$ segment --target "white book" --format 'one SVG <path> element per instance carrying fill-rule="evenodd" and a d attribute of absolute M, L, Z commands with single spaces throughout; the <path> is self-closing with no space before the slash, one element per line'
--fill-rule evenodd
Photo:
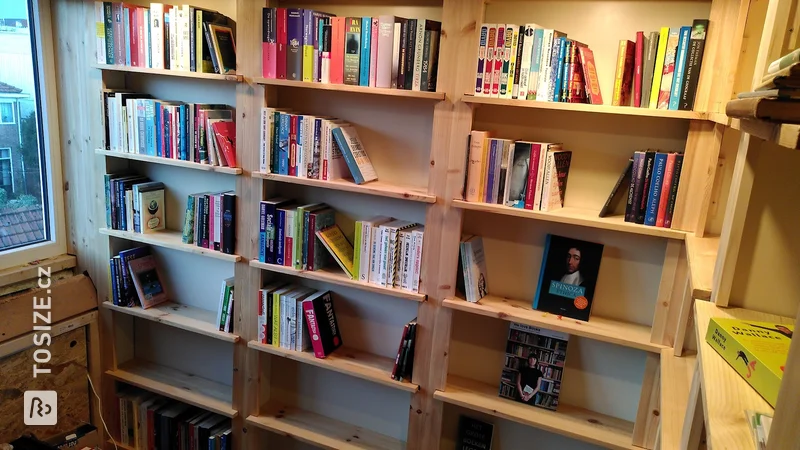
<path fill-rule="evenodd" d="M 513 166 L 515 147 L 515 141 L 506 141 L 504 144 L 504 151 L 503 156 L 505 159 L 501 167 L 505 168 L 506 172 L 503 189 L 502 204 L 506 206 L 509 202 L 509 195 L 511 187 L 511 177 Z"/>
<path fill-rule="evenodd" d="M 482 95 L 487 97 L 491 96 L 491 88 L 495 71 L 494 70 L 495 65 L 494 62 L 495 58 L 498 26 L 499 27 L 503 26 L 496 24 L 486 24 L 487 28 L 487 45 L 485 57 L 483 79 L 483 84 Z"/>
<path fill-rule="evenodd" d="M 460 244 L 461 253 L 461 260 L 464 273 L 466 295 L 469 302 L 476 302 L 482 298 L 488 293 L 485 257 L 482 237 L 478 236 L 470 236 Z"/>
<path fill-rule="evenodd" d="M 424 227 L 420 227 L 412 232 L 414 239 L 414 259 L 411 276 L 411 291 L 415 292 L 419 292 L 420 279 L 422 259 L 422 255 L 424 232 Z"/>
<path fill-rule="evenodd" d="M 376 262 L 373 257 L 376 246 L 374 240 L 375 235 L 378 234 L 379 226 L 393 220 L 390 217 L 382 216 L 359 222 L 362 226 L 361 253 L 358 271 L 358 280 L 364 282 L 369 282 L 373 264 Z"/>
<path fill-rule="evenodd" d="M 106 64 L 106 49 L 105 26 L 104 7 L 103 2 L 95 1 L 94 8 L 95 15 L 96 43 L 96 58 L 98 64 Z"/>
<path fill-rule="evenodd" d="M 213 242 L 221 244 L 222 230 L 222 193 L 213 194 L 214 200 L 214 216 L 215 220 L 214 229 Z"/>
<path fill-rule="evenodd" d="M 348 171 L 357 184 L 362 184 L 366 182 L 377 180 L 378 176 L 359 137 L 355 127 L 349 125 L 340 127 L 340 129 L 346 148 L 340 148 L 343 152 L 347 152 L 349 158 L 355 164 L 348 166 Z M 342 142 L 337 140 L 337 144 Z"/>
<path fill-rule="evenodd" d="M 274 108 L 261 108 L 261 119 L 260 142 L 259 146 L 260 150 L 260 162 L 259 171 L 263 173 L 269 173 L 271 154 L 270 148 L 272 127 L 273 120 L 272 120 Z"/>
<path fill-rule="evenodd" d="M 408 230 L 400 231 L 400 246 L 401 250 L 400 255 L 400 262 L 398 270 L 399 272 L 399 283 L 396 284 L 402 289 L 407 290 L 409 289 L 409 270 L 412 252 L 411 248 L 412 233 Z"/>
<path fill-rule="evenodd" d="M 296 149 L 295 155 L 296 173 L 295 177 L 302 178 L 306 178 L 302 174 L 302 170 L 305 166 L 304 161 L 305 156 L 303 151 L 306 134 L 306 115 L 298 115 L 298 123 Z M 291 160 L 289 165 L 291 167 Z"/>
<path fill-rule="evenodd" d="M 530 23 L 525 25 L 523 36 L 520 36 L 523 48 L 521 61 L 518 61 L 517 64 L 521 64 L 520 69 L 520 80 L 518 92 L 515 98 L 522 99 L 526 99 L 528 91 L 529 84 L 531 60 L 533 53 L 534 33 L 537 26 L 534 24 Z"/>
<path fill-rule="evenodd" d="M 267 343 L 266 331 L 267 329 L 267 303 L 268 293 L 266 289 L 260 289 L 259 292 L 258 315 L 258 342 L 265 344 Z"/>
<path fill-rule="evenodd" d="M 383 246 L 383 240 L 384 228 L 380 226 L 373 228 L 371 235 L 370 267 L 369 283 L 377 285 L 381 285 L 380 274 L 382 262 Z"/>
<path fill-rule="evenodd" d="M 284 230 L 284 266 L 292 266 L 293 257 L 292 252 L 294 247 L 295 221 L 295 217 L 296 209 L 287 209 L 285 213 Z"/>
<path fill-rule="evenodd" d="M 174 6 L 169 9 L 169 20 L 170 24 L 169 31 L 169 70 L 178 70 L 178 64 L 176 38 L 178 34 L 177 30 L 178 28 L 178 14 L 179 8 Z"/>
<path fill-rule="evenodd" d="M 421 91 L 422 58 L 423 54 L 424 40 L 426 24 L 426 19 L 419 19 L 417 22 L 417 27 L 415 39 L 415 48 L 413 68 L 412 90 L 417 91 Z"/>
<path fill-rule="evenodd" d="M 191 20 L 190 5 L 186 4 L 181 5 L 182 13 L 182 22 L 180 39 L 181 51 L 180 49 L 182 71 L 190 71 L 190 54 L 191 50 L 190 41 L 190 26 L 192 25 Z"/>
<path fill-rule="evenodd" d="M 551 62 L 551 53 L 553 44 L 554 30 L 550 29 L 545 29 L 543 32 L 542 51 L 540 61 L 540 65 L 539 76 L 536 99 L 538 101 L 552 101 L 548 94 L 549 90 Z"/>
<path fill-rule="evenodd" d="M 391 88 L 397 88 L 397 82 L 399 67 L 400 41 L 401 36 L 402 24 L 400 23 L 394 23 L 394 28 L 392 54 L 391 84 L 390 85 Z"/>
<path fill-rule="evenodd" d="M 500 88 L 502 76 L 502 69 L 505 53 L 505 34 L 506 28 L 505 24 L 497 24 L 496 31 L 494 53 L 494 59 L 492 75 L 492 92 L 488 95 L 495 98 L 499 97 Z M 497 45 L 501 35 L 503 38 L 503 42 L 502 46 Z M 494 92 L 495 85 L 497 88 L 497 93 Z"/>
<path fill-rule="evenodd" d="M 163 3 L 151 3 L 150 6 L 150 59 L 152 68 L 157 69 L 164 69 L 164 52 L 163 48 L 164 40 L 164 8 Z"/>
<path fill-rule="evenodd" d="M 400 255 L 399 236 L 400 231 L 417 225 L 411 222 L 399 220 L 385 224 L 385 230 L 383 239 L 384 243 L 384 257 L 382 263 L 381 281 L 383 286 L 387 287 L 391 287 L 395 286 L 398 275 L 398 264 Z"/>

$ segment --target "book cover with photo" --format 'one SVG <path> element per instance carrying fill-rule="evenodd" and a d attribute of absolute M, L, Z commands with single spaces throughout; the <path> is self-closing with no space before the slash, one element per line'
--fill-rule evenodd
<path fill-rule="evenodd" d="M 505 360 L 498 396 L 530 405 L 552 410 L 557 410 L 569 336 L 570 335 L 523 324 L 511 323 L 505 351 Z"/>
<path fill-rule="evenodd" d="M 603 244 L 594 243 L 555 235 L 547 235 L 537 289 L 533 304 L 534 309 L 585 321 L 589 319 L 603 252 Z"/>

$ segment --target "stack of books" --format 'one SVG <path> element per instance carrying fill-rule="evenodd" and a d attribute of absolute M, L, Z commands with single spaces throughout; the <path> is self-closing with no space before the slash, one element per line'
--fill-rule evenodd
<path fill-rule="evenodd" d="M 316 358 L 325 358 L 343 344 L 334 309 L 331 291 L 319 291 L 303 286 L 278 282 L 262 288 L 259 292 L 259 341 L 263 344 L 300 352 L 313 351 Z"/>
<path fill-rule="evenodd" d="M 401 338 L 391 376 L 395 381 L 412 380 L 413 374 L 414 352 L 416 340 L 417 319 L 415 318 L 404 326 Z"/>
<path fill-rule="evenodd" d="M 144 176 L 121 174 L 104 174 L 106 217 L 106 227 L 111 229 L 141 233 L 154 233 L 166 229 L 165 198 L 165 188 L 163 183 L 155 182 Z"/>
<path fill-rule="evenodd" d="M 161 3 L 150 3 L 150 7 L 118 2 L 96 2 L 95 7 L 97 64 L 101 64 L 208 73 L 235 73 L 236 63 L 234 32 L 236 25 L 234 21 L 218 12 L 185 4 L 172 6 Z"/>
<path fill-rule="evenodd" d="M 352 179 L 357 185 L 377 180 L 377 175 L 354 126 L 340 120 L 295 114 L 270 108 L 262 108 L 262 130 L 260 140 L 260 172 L 323 180 Z"/>
<path fill-rule="evenodd" d="M 772 62 L 768 67 L 766 73 L 762 78 L 761 83 L 754 91 L 739 93 L 736 99 L 726 103 L 726 115 L 733 118 L 766 120 L 781 123 L 800 124 L 800 48 Z"/>
<path fill-rule="evenodd" d="M 658 227 L 671 228 L 681 174 L 684 155 L 680 153 L 667 153 L 649 150 L 636 152 L 619 179 L 631 176 L 628 186 L 625 216 L 625 222 L 635 223 Z M 609 199 L 614 196 L 622 183 L 618 183 Z"/>
<path fill-rule="evenodd" d="M 435 92 L 436 88 L 441 22 L 423 19 L 408 19 L 387 15 L 375 17 L 337 17 L 332 14 L 305 9 L 263 8 L 263 59 L 262 66 L 264 78 L 361 86 Z"/>
<path fill-rule="evenodd" d="M 153 156 L 225 167 L 236 167 L 235 125 L 233 122 L 234 112 L 232 108 L 226 105 L 185 103 L 181 102 L 152 99 L 146 94 L 114 90 L 104 90 L 105 140 L 107 149 L 118 152 Z"/>
<path fill-rule="evenodd" d="M 166 449 L 209 449 L 228 450 L 233 449 L 231 419 L 190 405 L 130 386 L 126 386 L 117 393 L 119 408 L 119 427 L 120 443 L 130 448 L 141 449 L 161 448 Z"/>
<path fill-rule="evenodd" d="M 513 207 L 541 211 L 552 211 L 563 207 L 572 153 L 562 149 L 561 144 L 537 142 L 519 141 L 492 138 L 490 132 L 482 131 L 471 131 L 465 197 L 465 201 L 500 204 Z"/>
<path fill-rule="evenodd" d="M 193 244 L 200 247 L 228 254 L 233 254 L 235 250 L 235 237 L 236 197 L 233 191 L 211 193 L 209 192 L 188 195 L 182 230 L 182 243 L 187 244 Z"/>

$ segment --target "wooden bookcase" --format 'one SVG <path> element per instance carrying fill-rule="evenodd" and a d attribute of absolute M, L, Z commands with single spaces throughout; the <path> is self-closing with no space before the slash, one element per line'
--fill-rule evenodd
<path fill-rule="evenodd" d="M 194 4 L 225 12 L 237 21 L 238 76 L 222 76 L 94 65 L 92 1 L 53 0 L 60 58 L 62 123 L 68 195 L 71 248 L 97 281 L 102 306 L 105 379 L 102 390 L 105 420 L 113 425 L 117 414 L 113 379 L 136 385 L 234 418 L 234 448 L 356 448 L 453 449 L 459 413 L 493 421 L 505 447 L 516 448 L 534 440 L 560 448 L 582 448 L 586 443 L 611 448 L 675 448 L 676 443 L 697 441 L 700 432 L 688 433 L 682 417 L 697 424 L 698 381 L 692 382 L 696 358 L 695 301 L 728 297 L 732 283 L 731 243 L 740 241 L 752 175 L 740 161 L 753 129 L 776 141 L 788 139 L 767 125 L 733 122 L 723 115 L 725 102 L 749 86 L 756 72 L 781 49 L 763 55 L 754 36 L 774 33 L 764 28 L 791 0 L 657 0 L 643 2 L 527 0 L 424 0 L 250 1 L 196 0 Z M 478 26 L 484 22 L 534 23 L 566 32 L 594 49 L 604 99 L 610 100 L 618 39 L 631 39 L 636 31 L 688 24 L 697 17 L 711 20 L 694 112 L 492 99 L 473 96 Z M 261 75 L 261 8 L 267 6 L 312 8 L 346 16 L 394 15 L 443 21 L 437 92 L 427 93 L 263 79 Z M 381 213 L 426 224 L 421 294 L 352 282 L 335 269 L 307 272 L 257 262 L 258 201 L 278 195 L 305 201 L 327 202 L 338 211 L 337 222 L 350 234 L 353 221 Z M 230 104 L 236 107 L 238 169 L 230 170 L 102 151 L 101 88 L 128 87 L 175 100 Z M 237 191 L 237 244 L 235 256 L 209 253 L 182 245 L 175 234 L 136 235 L 103 229 L 102 173 L 133 166 L 177 189 L 176 199 L 217 186 Z M 565 209 L 550 214 L 461 201 L 468 136 L 471 129 L 492 129 L 498 137 L 561 142 L 574 153 Z M 259 172 L 260 109 L 265 106 L 292 108 L 298 112 L 339 117 L 357 125 L 381 181 L 363 185 L 292 178 Z M 275 278 L 333 291 L 347 347 L 325 360 L 257 343 L 257 289 Z M 515 321 L 571 334 L 558 412 L 541 410 L 501 399 L 497 395 L 508 324 Z M 606 249 L 591 321 L 577 323 L 530 309 L 547 232 L 605 243 Z M 624 222 L 619 213 L 603 219 L 596 215 L 631 153 L 644 147 L 683 152 L 686 157 L 672 229 L 654 228 Z M 169 267 L 176 303 L 145 312 L 108 305 L 107 258 L 135 241 L 150 244 Z M 490 295 L 474 305 L 458 297 L 455 288 L 460 233 L 482 234 L 486 247 Z M 397 383 L 388 376 L 403 324 L 416 316 L 419 324 L 413 380 Z M 233 334 L 220 333 L 209 322 L 221 278 L 235 276 L 237 307 Z"/>

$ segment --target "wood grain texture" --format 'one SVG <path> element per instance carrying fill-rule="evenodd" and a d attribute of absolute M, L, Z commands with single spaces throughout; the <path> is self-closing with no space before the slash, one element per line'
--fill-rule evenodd
<path fill-rule="evenodd" d="M 707 300 L 711 298 L 714 268 L 719 247 L 720 240 L 719 236 L 710 236 L 699 238 L 692 235 L 687 235 L 686 240 L 686 254 L 689 266 L 692 289 L 691 294 L 693 298 Z"/>
<path fill-rule="evenodd" d="M 660 354 L 648 354 L 646 359 L 640 397 L 632 438 L 633 445 L 649 449 L 654 449 L 661 425 L 661 389 L 660 379 L 662 375 Z M 662 353 L 669 350 L 662 350 Z"/>
<path fill-rule="evenodd" d="M 52 274 L 61 271 L 75 267 L 77 263 L 77 258 L 73 255 L 61 255 L 54 257 L 35 261 L 22 265 L 0 270 L 0 287 L 5 287 L 9 285 L 32 279 L 39 277 L 39 267 L 47 271 Z"/>
<path fill-rule="evenodd" d="M 660 438 L 662 449 L 680 449 L 684 419 L 689 409 L 690 394 L 692 379 L 697 362 L 695 355 L 687 355 L 683 357 L 675 357 L 669 349 L 661 352 L 660 371 Z"/>
<path fill-rule="evenodd" d="M 776 406 L 774 413 L 774 419 L 769 437 L 769 442 L 767 450 L 800 450 L 800 429 L 797 425 L 797 419 L 800 414 L 800 369 L 800 344 L 793 340 L 787 359 Z M 795 323 L 800 322 L 800 308 Z"/>
<path fill-rule="evenodd" d="M 667 346 L 671 346 L 674 341 L 675 329 L 676 324 L 674 318 L 678 316 L 675 310 L 680 307 L 678 302 L 673 303 L 674 288 L 683 286 L 687 275 L 685 269 L 686 262 L 683 253 L 684 246 L 680 241 L 667 241 L 666 248 L 652 325 L 651 342 Z"/>
<path fill-rule="evenodd" d="M 95 64 L 94 68 L 105 71 L 110 71 L 151 75 L 177 77 L 191 79 L 198 79 L 218 81 L 238 82 L 243 80 L 242 75 L 230 74 L 203 73 L 199 72 L 184 71 L 164 69 L 156 69 L 130 66 L 112 65 L 103 65 Z"/>
<path fill-rule="evenodd" d="M 498 397 L 497 387 L 461 377 L 449 376 L 445 389 L 436 391 L 434 397 L 441 401 L 477 411 L 482 413 L 534 427 L 611 449 L 632 449 L 631 438 L 633 431 L 633 424 L 626 421 L 568 405 L 560 404 L 556 413 Z"/>
<path fill-rule="evenodd" d="M 436 203 L 436 196 L 429 194 L 423 190 L 412 187 L 399 186 L 387 183 L 377 180 L 367 183 L 359 185 L 350 180 L 330 180 L 330 181 L 275 174 L 270 174 L 259 172 L 254 172 L 252 176 L 268 180 L 310 186 L 327 189 L 338 190 L 376 196 L 387 197 L 426 203 Z"/>
<path fill-rule="evenodd" d="M 271 86 L 290 87 L 295 88 L 312 89 L 322 91 L 334 91 L 361 94 L 411 98 L 433 100 L 442 100 L 446 97 L 444 92 L 437 92 L 415 91 L 385 88 L 380 88 L 364 86 L 355 86 L 351 85 L 296 81 L 283 79 L 272 79 L 257 77 L 252 80 L 256 83 Z"/>
<path fill-rule="evenodd" d="M 680 450 L 693 450 L 698 449 L 704 433 L 704 419 L 703 402 L 701 390 L 701 376 L 699 362 L 695 362 L 693 370 L 687 404 L 687 407 L 681 432 Z"/>
<path fill-rule="evenodd" d="M 123 152 L 99 149 L 95 149 L 96 154 L 108 157 L 126 159 L 151 163 L 156 164 L 160 164 L 190 169 L 208 171 L 234 175 L 238 175 L 242 173 L 242 169 L 238 167 L 228 167 L 216 166 L 194 162 L 168 158 Z"/>
<path fill-rule="evenodd" d="M 193 244 L 184 244 L 181 240 L 181 232 L 172 230 L 167 230 L 149 234 L 100 228 L 100 234 L 161 247 L 231 262 L 236 262 L 241 260 L 241 256 L 234 254 L 227 254 L 217 251 L 197 246 Z"/>
<path fill-rule="evenodd" d="M 676 357 L 682 355 L 687 344 L 687 336 L 693 336 L 693 321 L 692 321 L 694 305 L 694 299 L 692 295 L 691 279 L 690 278 L 685 281 L 679 301 L 679 315 L 677 323 L 677 327 L 673 347 L 673 353 Z"/>
<path fill-rule="evenodd" d="M 693 111 L 682 111 L 631 107 L 574 103 L 564 103 L 509 99 L 486 97 L 478 97 L 466 94 L 461 101 L 476 105 L 489 105 L 499 107 L 514 107 L 578 112 L 583 113 L 606 114 L 612 114 L 624 116 L 651 117 L 669 119 L 698 119 L 702 120 L 706 118 L 705 113 Z"/>
<path fill-rule="evenodd" d="M 169 326 L 232 343 L 237 342 L 240 338 L 236 334 L 220 331 L 216 319 L 216 312 L 171 302 L 164 303 L 147 309 L 143 309 L 139 307 L 126 307 L 116 306 L 105 300 L 103 307 L 121 314 L 125 314 L 151 321 L 162 323 Z"/>

